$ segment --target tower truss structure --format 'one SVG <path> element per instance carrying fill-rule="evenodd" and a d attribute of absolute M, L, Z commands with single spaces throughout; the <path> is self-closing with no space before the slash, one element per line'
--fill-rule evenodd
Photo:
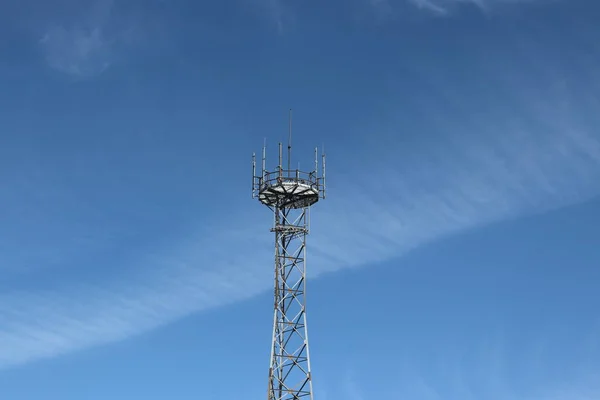
<path fill-rule="evenodd" d="M 253 170 L 252 197 L 256 198 L 273 212 L 274 222 L 271 232 L 275 233 L 274 288 L 274 313 L 267 400 L 276 400 L 313 399 L 312 384 L 306 316 L 306 237 L 309 232 L 309 212 L 312 205 L 325 197 L 325 154 L 321 154 L 322 175 L 319 176 L 319 164 L 318 149 L 315 148 L 314 170 L 309 172 L 291 169 L 291 109 L 290 111 L 289 141 L 287 148 L 287 170 L 283 166 L 282 144 L 279 142 L 279 163 L 275 170 L 270 171 L 266 170 L 266 144 L 262 150 L 262 164 L 260 176 L 256 171 L 256 154 L 252 158 Z"/>

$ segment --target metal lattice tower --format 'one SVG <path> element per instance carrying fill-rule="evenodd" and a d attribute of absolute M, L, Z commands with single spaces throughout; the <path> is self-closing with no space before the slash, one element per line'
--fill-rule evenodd
<path fill-rule="evenodd" d="M 270 172 L 266 170 L 266 145 L 263 146 L 261 175 L 256 175 L 256 157 L 253 153 L 253 173 L 252 196 L 268 207 L 274 213 L 274 225 L 270 232 L 275 232 L 274 311 L 274 316 L 267 400 L 313 399 L 306 315 L 306 275 L 305 270 L 306 248 L 306 237 L 309 231 L 309 207 L 325 196 L 325 154 L 322 154 L 322 175 L 319 176 L 318 150 L 315 148 L 314 170 L 310 173 L 291 169 L 291 109 L 287 160 L 287 170 L 282 167 L 282 144 L 279 142 L 279 163 L 277 169 Z"/>

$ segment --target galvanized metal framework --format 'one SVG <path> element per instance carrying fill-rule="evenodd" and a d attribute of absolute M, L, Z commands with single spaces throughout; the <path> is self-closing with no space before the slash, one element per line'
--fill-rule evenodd
<path fill-rule="evenodd" d="M 291 157 L 291 109 L 287 170 L 282 167 L 282 146 L 279 142 L 279 163 L 277 169 L 270 172 L 266 170 L 266 146 L 263 146 L 261 175 L 256 175 L 256 157 L 253 153 L 253 174 L 252 197 L 257 198 L 274 213 L 274 224 L 271 232 L 275 233 L 274 309 L 273 330 L 269 374 L 268 393 L 267 400 L 288 400 L 306 398 L 312 399 L 312 384 L 306 316 L 306 273 L 305 269 L 306 249 L 306 236 L 309 231 L 309 207 L 325 196 L 325 154 L 322 155 L 322 176 L 319 176 L 318 152 L 315 148 L 315 169 L 310 172 L 290 169 Z"/>

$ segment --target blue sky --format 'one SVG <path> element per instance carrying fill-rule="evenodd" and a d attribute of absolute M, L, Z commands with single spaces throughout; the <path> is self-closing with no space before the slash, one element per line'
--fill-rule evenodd
<path fill-rule="evenodd" d="M 265 396 L 271 329 L 272 238 L 269 211 L 250 198 L 250 157 L 267 137 L 270 160 L 276 160 L 276 142 L 286 138 L 288 108 L 294 108 L 294 153 L 301 167 L 311 167 L 313 146 L 325 146 L 328 154 L 328 198 L 314 207 L 308 246 L 308 322 L 316 399 L 529 400 L 587 400 L 600 398 L 600 319 L 597 294 L 600 280 L 600 101 L 600 48 L 599 5 L 591 0 L 351 0 L 343 1 L 224 0 L 220 2 L 115 0 L 8 0 L 0 5 L 0 380 L 3 399 L 224 399 Z"/>

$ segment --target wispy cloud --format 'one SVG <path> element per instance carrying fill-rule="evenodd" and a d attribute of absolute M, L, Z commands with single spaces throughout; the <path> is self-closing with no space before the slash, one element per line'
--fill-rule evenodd
<path fill-rule="evenodd" d="M 195 311 L 226 304 L 254 295 L 263 290 L 269 280 L 269 269 L 259 270 L 249 267 L 246 261 L 252 247 L 258 245 L 264 248 L 264 238 L 258 240 L 252 239 L 250 235 L 231 232 L 226 235 L 207 240 L 203 239 L 191 243 L 188 248 L 179 252 L 175 258 L 140 260 L 140 269 L 159 271 L 149 276 L 139 276 L 134 286 L 130 284 L 101 287 L 90 285 L 78 285 L 37 292 L 11 292 L 1 295 L 0 318 L 3 322 L 0 331 L 0 368 L 40 358 L 50 357 L 80 348 L 122 339 L 145 330 L 151 329 Z M 232 256 L 228 249 L 218 245 L 221 240 L 236 240 L 236 244 L 246 250 Z M 202 254 L 188 254 L 196 246 L 203 249 Z M 220 259 L 225 262 L 215 264 L 214 260 Z"/>
<path fill-rule="evenodd" d="M 356 375 L 355 371 L 350 368 L 346 368 L 344 380 L 341 386 L 343 395 L 341 397 L 346 399 L 353 400 L 364 400 L 365 396 L 359 384 L 360 380 Z"/>
<path fill-rule="evenodd" d="M 113 55 L 110 43 L 103 33 L 101 27 L 94 27 L 88 30 L 78 29 L 68 30 L 60 25 L 48 31 L 40 41 L 40 44 L 44 47 L 46 59 L 50 67 L 64 73 L 78 77 L 86 77 L 100 74 L 106 70 L 113 62 Z"/>
<path fill-rule="evenodd" d="M 440 5 L 440 2 L 435 0 L 409 0 L 411 3 L 420 8 L 429 10 L 438 14 L 446 14 L 448 11 L 448 1 L 442 0 Z"/>
<path fill-rule="evenodd" d="M 351 267 L 358 267 L 404 254 L 411 249 L 441 237 L 496 221 L 549 210 L 587 200 L 600 194 L 600 138 L 596 132 L 598 100 L 568 85 L 556 85 L 556 77 L 532 83 L 532 75 L 522 75 L 522 64 L 500 65 L 491 59 L 495 69 L 486 72 L 486 65 L 478 65 L 477 70 L 485 72 L 482 79 L 494 87 L 469 88 L 459 80 L 455 82 L 439 70 L 424 71 L 424 84 L 438 89 L 414 93 L 411 99 L 428 123 L 428 131 L 438 133 L 409 143 L 399 140 L 400 124 L 378 127 L 383 138 L 385 129 L 392 132 L 377 159 L 368 159 L 368 174 L 362 174 L 359 166 L 331 164 L 329 199 L 316 206 L 309 243 L 308 269 L 311 276 Z M 271 238 L 266 228 L 266 212 L 256 203 L 254 213 L 235 216 L 211 237 L 199 235 L 149 257 L 136 260 L 137 268 L 128 261 L 113 260 L 113 264 L 127 263 L 128 269 L 145 272 L 113 284 L 81 284 L 31 292 L 8 291 L 0 296 L 0 367 L 6 367 L 130 337 L 197 311 L 244 299 L 270 288 L 270 283 Z M 593 94 L 600 86 L 598 76 L 580 76 Z M 350 174 L 344 178 L 336 170 L 346 169 Z M 548 65 L 543 58 L 539 65 Z"/>
<path fill-rule="evenodd" d="M 39 43 L 47 63 L 51 68 L 76 78 L 87 78 L 101 74 L 109 68 L 123 56 L 123 48 L 131 44 L 132 32 L 135 27 L 130 21 L 124 24 L 115 11 L 116 7 L 114 0 L 94 0 L 68 6 L 70 18 L 48 17 L 56 20 L 46 22 L 47 27 L 42 34 Z"/>
<path fill-rule="evenodd" d="M 316 210 L 309 244 L 311 253 L 308 268 L 312 276 L 344 268 L 361 266 L 402 254 L 414 247 L 448 234 L 505 218 L 557 207 L 586 199 L 600 192 L 600 140 L 573 128 L 550 135 L 506 134 L 502 137 L 458 140 L 453 147 L 442 145 L 414 152 L 420 160 L 397 161 L 396 167 L 380 165 L 382 175 L 375 183 L 370 177 L 332 184 L 330 199 Z M 225 229 L 212 238 L 197 238 L 157 258 L 139 260 L 139 270 L 156 272 L 112 287 L 76 286 L 32 293 L 7 292 L 0 297 L 0 318 L 3 322 L 0 339 L 0 368 L 129 337 L 196 311 L 248 298 L 270 288 L 271 269 L 263 267 L 270 259 L 270 235 L 252 231 L 252 222 L 266 216 L 255 212 L 243 231 Z M 363 188 L 362 194 L 345 195 L 344 185 Z M 221 243 L 235 243 L 234 253 Z"/>
<path fill-rule="evenodd" d="M 285 1 L 281 0 L 250 0 L 255 3 L 254 6 L 258 8 L 263 15 L 273 23 L 274 23 L 276 27 L 279 34 L 283 33 L 285 29 L 286 22 L 289 22 L 290 16 L 291 14 L 289 6 Z"/>
<path fill-rule="evenodd" d="M 310 249 L 330 258 L 320 263 L 330 268 L 355 266 L 399 255 L 430 240 L 492 222 L 534 212 L 541 212 L 591 198 L 599 194 L 600 185 L 593 180 L 600 178 L 600 141 L 588 132 L 564 126 L 564 133 L 537 135 L 525 133 L 520 126 L 504 129 L 498 126 L 479 137 L 457 137 L 455 142 L 433 144 L 427 149 L 418 150 L 408 159 L 389 159 L 379 165 L 370 164 L 369 171 L 378 175 L 375 181 L 365 175 L 360 183 L 364 193 L 346 197 L 342 188 L 331 190 L 329 206 L 345 212 L 348 217 L 343 219 L 338 213 L 329 212 L 315 219 Z M 335 235 L 330 231 L 329 226 L 336 226 Z"/>
<path fill-rule="evenodd" d="M 550 359 L 556 360 L 556 352 L 550 350 L 548 354 L 538 353 L 537 348 L 537 341 L 548 342 L 548 337 L 542 332 L 533 341 L 511 342 L 500 334 L 486 340 L 469 341 L 468 347 L 455 344 L 451 351 L 445 342 L 441 349 L 435 341 L 426 345 L 431 348 L 437 348 L 435 355 L 424 356 L 420 350 L 415 356 L 395 355 L 395 368 L 385 370 L 376 375 L 366 374 L 363 365 L 346 366 L 355 372 L 357 377 L 348 384 L 347 376 L 332 384 L 349 390 L 342 394 L 337 398 L 347 398 L 352 393 L 367 393 L 375 387 L 377 398 L 439 400 L 587 400 L 596 399 L 600 395 L 599 372 L 596 365 L 583 362 L 549 362 Z M 575 341 L 568 347 L 574 351 L 583 350 L 579 342 Z M 557 349 L 564 349 L 565 343 L 554 342 L 552 348 Z"/>
<path fill-rule="evenodd" d="M 474 6 L 487 13 L 497 6 L 524 4 L 543 3 L 549 3 L 556 0 L 370 0 L 372 5 L 380 9 L 385 7 L 389 12 L 395 4 L 406 3 L 406 2 L 418 8 L 432 12 L 439 15 L 447 15 L 458 6 L 465 5 L 469 5 Z"/>

